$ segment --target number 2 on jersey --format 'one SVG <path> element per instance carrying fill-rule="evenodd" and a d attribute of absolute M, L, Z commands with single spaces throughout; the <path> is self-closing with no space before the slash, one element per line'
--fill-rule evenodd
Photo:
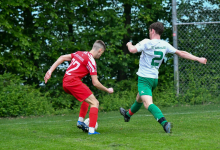
<path fill-rule="evenodd" d="M 160 61 L 163 57 L 163 52 L 161 51 L 154 51 L 154 55 L 159 55 L 160 57 L 159 58 L 157 57 L 153 58 L 151 64 L 153 66 L 159 66 L 159 63 L 155 62 L 155 60 L 156 60 Z"/>
<path fill-rule="evenodd" d="M 71 69 L 67 71 L 66 72 L 67 75 L 71 75 L 71 73 L 70 72 L 75 70 L 79 68 L 80 64 L 80 63 L 73 58 L 71 63 L 68 68 L 74 65 L 77 65 Z"/>

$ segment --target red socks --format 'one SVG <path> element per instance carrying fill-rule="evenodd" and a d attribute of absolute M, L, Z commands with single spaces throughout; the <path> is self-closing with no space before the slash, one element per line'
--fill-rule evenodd
<path fill-rule="evenodd" d="M 94 107 L 92 107 L 90 108 L 89 117 L 90 121 L 89 126 L 90 127 L 96 128 L 95 127 L 98 117 L 98 108 Z"/>
<path fill-rule="evenodd" d="M 89 117 L 90 121 L 89 126 L 90 127 L 96 128 L 95 127 L 98 117 L 98 108 L 94 107 L 92 107 L 90 108 Z M 89 104 L 87 102 L 83 101 L 81 105 L 79 116 L 80 117 L 85 118 L 86 115 L 89 107 Z"/>
<path fill-rule="evenodd" d="M 81 105 L 79 116 L 80 117 L 85 118 L 86 115 L 89 107 L 89 104 L 87 102 L 83 101 Z"/>
<path fill-rule="evenodd" d="M 131 110 L 130 108 L 129 111 L 128 111 L 130 116 L 128 117 L 130 117 L 134 114 Z"/>

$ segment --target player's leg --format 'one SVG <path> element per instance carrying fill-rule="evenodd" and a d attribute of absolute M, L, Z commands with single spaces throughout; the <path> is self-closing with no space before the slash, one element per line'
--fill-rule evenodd
<path fill-rule="evenodd" d="M 84 100 L 89 97 L 89 96 L 93 94 L 92 93 L 90 89 L 84 84 L 83 84 L 81 80 L 74 80 L 76 81 L 72 81 L 72 85 L 70 87 L 70 85 L 65 83 L 64 81 L 63 83 L 63 87 L 66 93 L 67 92 L 69 94 L 73 95 L 77 100 L 81 102 L 83 101 L 83 103 L 82 103 L 79 115 L 79 118 L 77 122 L 77 126 L 78 128 L 83 130 L 84 132 L 88 132 L 89 128 L 89 127 L 83 122 L 85 117 L 88 110 L 88 106 L 89 104 L 85 101 Z"/>
<path fill-rule="evenodd" d="M 89 118 L 90 119 L 89 126 L 89 134 L 88 132 L 89 136 L 91 134 L 99 134 L 99 133 L 95 131 L 95 127 L 98 117 L 98 112 L 99 102 L 92 93 L 88 98 L 85 99 L 85 100 L 89 105 L 90 103 L 90 107 Z"/>
<path fill-rule="evenodd" d="M 87 128 L 85 122 L 84 124 L 84 119 L 88 111 L 89 104 L 87 102 L 83 101 L 80 108 L 79 117 L 77 122 L 77 126 L 78 128 L 84 130 L 82 131 L 88 132 L 88 126 Z"/>
<path fill-rule="evenodd" d="M 140 95 L 145 107 L 154 117 L 162 126 L 164 128 L 165 132 L 170 133 L 171 131 L 171 123 L 168 123 L 165 118 L 163 114 L 159 108 L 154 104 L 153 103 L 152 92 L 156 87 L 158 83 L 158 79 L 144 78 L 141 79 L 146 83 L 144 84 L 148 86 L 140 86 L 139 90 L 142 91 Z"/>
<path fill-rule="evenodd" d="M 80 108 L 79 116 L 78 121 L 83 122 L 86 115 L 88 111 L 89 105 L 87 102 L 83 101 Z"/>
<path fill-rule="evenodd" d="M 164 122 L 167 122 L 162 113 L 160 109 L 154 104 L 153 103 L 152 96 L 148 95 L 142 95 L 141 98 L 144 104 L 144 106 L 154 117 L 162 126 L 166 123 Z"/>
<path fill-rule="evenodd" d="M 144 106 L 154 117 L 162 126 L 164 128 L 165 132 L 170 133 L 171 133 L 172 124 L 168 122 L 167 121 L 164 116 L 160 109 L 154 104 L 153 103 L 152 96 L 146 95 L 142 95 L 141 98 L 144 104 Z"/>
<path fill-rule="evenodd" d="M 124 120 L 125 122 L 129 122 L 131 116 L 139 110 L 143 104 L 143 103 L 140 97 L 139 92 L 136 97 L 136 99 L 134 103 L 129 110 L 130 111 L 126 111 L 124 108 L 120 108 L 120 112 L 122 116 L 123 115 L 124 116 Z"/>
<path fill-rule="evenodd" d="M 130 117 L 140 109 L 143 104 L 143 103 L 140 97 L 139 92 L 136 97 L 136 99 L 134 103 L 126 114 Z"/>
<path fill-rule="evenodd" d="M 166 121 L 165 116 L 164 118 L 159 121 L 158 119 L 158 121 L 163 127 L 165 132 L 167 133 L 171 133 L 172 131 L 172 127 L 173 127 L 172 123 Z M 152 93 L 153 91 L 157 86 L 158 82 L 158 79 L 154 79 L 154 84 L 152 88 Z"/>

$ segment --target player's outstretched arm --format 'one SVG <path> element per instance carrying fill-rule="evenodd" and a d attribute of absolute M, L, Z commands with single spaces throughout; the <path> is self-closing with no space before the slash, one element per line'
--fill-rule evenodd
<path fill-rule="evenodd" d="M 129 42 L 125 45 L 127 46 L 130 53 L 137 53 L 137 48 L 134 46 L 133 46 L 131 42 Z"/>
<path fill-rule="evenodd" d="M 63 55 L 58 58 L 57 60 L 51 67 L 47 72 L 45 75 L 44 80 L 46 84 L 47 82 L 50 78 L 52 73 L 59 65 L 65 61 L 71 61 L 72 57 L 71 59 L 71 54 L 66 54 L 68 55 Z"/>
<path fill-rule="evenodd" d="M 195 56 L 185 51 L 177 50 L 176 50 L 175 54 L 176 54 L 181 57 L 187 59 L 192 60 L 200 62 L 198 63 L 206 64 L 207 60 L 206 58 L 200 57 Z"/>
<path fill-rule="evenodd" d="M 93 85 L 97 88 L 110 94 L 112 94 L 114 92 L 113 88 L 107 88 L 100 83 L 97 77 L 97 75 L 91 75 Z"/>

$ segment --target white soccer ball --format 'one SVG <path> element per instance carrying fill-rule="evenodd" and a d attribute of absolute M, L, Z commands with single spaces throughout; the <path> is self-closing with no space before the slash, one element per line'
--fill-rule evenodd
<path fill-rule="evenodd" d="M 84 122 L 89 128 L 89 123 L 90 121 L 88 117 Z M 98 127 L 98 122 L 96 122 L 95 129 L 96 131 Z"/>

